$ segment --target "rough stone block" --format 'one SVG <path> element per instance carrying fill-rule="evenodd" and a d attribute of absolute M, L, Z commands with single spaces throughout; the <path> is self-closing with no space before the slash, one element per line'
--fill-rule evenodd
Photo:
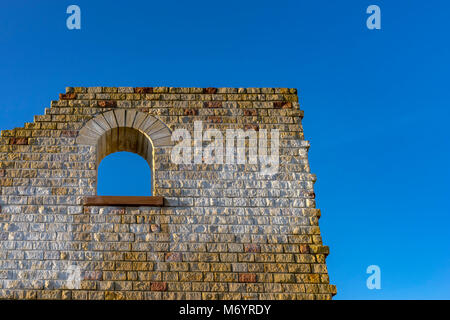
<path fill-rule="evenodd" d="M 254 273 L 243 273 L 239 274 L 239 282 L 249 283 L 253 283 L 256 282 L 256 274 Z"/>

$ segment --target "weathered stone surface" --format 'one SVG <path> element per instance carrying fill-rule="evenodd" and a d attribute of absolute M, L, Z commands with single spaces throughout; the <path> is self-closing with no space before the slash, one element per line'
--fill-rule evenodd
<path fill-rule="evenodd" d="M 153 88 L 151 87 L 137 87 L 139 88 L 134 88 L 134 92 L 137 93 L 153 93 Z"/>
<path fill-rule="evenodd" d="M 252 273 L 243 273 L 239 274 L 239 282 L 250 283 L 252 283 L 256 282 L 256 274 Z"/>
<path fill-rule="evenodd" d="M 221 108 L 222 106 L 222 102 L 218 101 L 213 101 L 211 102 L 209 101 L 204 103 L 204 106 L 208 108 Z"/>
<path fill-rule="evenodd" d="M 117 101 L 113 100 L 99 100 L 98 102 L 98 106 L 101 107 L 106 108 L 117 107 Z"/>
<path fill-rule="evenodd" d="M 76 94 L 74 93 L 69 93 L 65 94 L 60 94 L 60 99 L 63 100 L 74 99 L 76 98 Z"/>
<path fill-rule="evenodd" d="M 203 92 L 209 94 L 216 94 L 217 92 L 217 88 L 210 87 L 208 88 L 204 88 Z"/>
<path fill-rule="evenodd" d="M 9 143 L 9 144 L 14 145 L 27 145 L 28 143 L 28 138 L 20 137 L 16 137 L 18 138 L 10 138 Z"/>
<path fill-rule="evenodd" d="M 43 115 L 35 116 L 34 122 L 12 130 L 3 130 L 0 140 L 0 299 L 90 299 L 94 300 L 155 299 L 331 299 L 337 288 L 330 283 L 325 261 L 330 249 L 323 245 L 318 223 L 321 213 L 315 206 L 314 184 L 316 177 L 310 171 L 308 157 L 309 142 L 304 139 L 296 88 L 185 88 L 163 87 L 68 87 Z M 228 130 L 255 130 L 257 136 L 266 130 L 278 129 L 280 138 L 279 165 L 275 175 L 261 174 L 261 163 L 237 163 L 237 148 L 232 163 L 205 162 L 205 153 L 199 154 L 200 163 L 175 164 L 171 161 L 172 131 L 185 128 L 193 137 L 194 121 L 202 121 L 203 129 L 216 129 L 225 139 Z M 91 207 L 82 205 L 85 197 L 96 195 L 98 165 L 105 156 L 118 151 L 135 152 L 146 159 L 152 169 L 153 195 L 164 197 L 164 207 Z M 240 147 L 246 154 L 259 149 L 243 138 Z M 192 149 L 192 161 L 197 153 Z"/>

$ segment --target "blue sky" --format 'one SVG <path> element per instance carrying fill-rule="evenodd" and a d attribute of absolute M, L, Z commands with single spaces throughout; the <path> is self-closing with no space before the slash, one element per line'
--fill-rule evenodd
<path fill-rule="evenodd" d="M 298 87 L 301 107 L 305 112 L 304 125 L 305 135 L 312 145 L 309 153 L 312 172 L 317 174 L 316 190 L 318 207 L 322 209 L 320 225 L 325 244 L 330 246 L 331 253 L 327 260 L 331 281 L 338 286 L 337 299 L 450 299 L 449 208 L 449 97 L 450 51 L 448 15 L 450 4 L 445 1 L 299 1 L 159 1 L 29 1 L 18 0 L 0 2 L 0 129 L 11 129 L 32 121 L 35 114 L 41 114 L 66 86 L 113 86 Z M 127 175 L 133 181 L 145 161 L 121 154 L 102 163 L 106 186 L 114 183 L 108 170 L 121 158 L 136 163 L 136 171 Z M 381 6 L 382 30 L 367 30 L 365 9 L 372 4 Z M 67 30 L 66 25 L 66 7 L 72 4 L 80 6 L 82 15 L 81 30 Z M 380 265 L 382 290 L 367 290 L 365 269 L 372 264 Z M 119 192 L 142 190 L 136 181 Z"/>

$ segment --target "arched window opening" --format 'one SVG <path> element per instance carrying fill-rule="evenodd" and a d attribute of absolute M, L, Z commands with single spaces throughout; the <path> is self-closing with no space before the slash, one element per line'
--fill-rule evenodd
<path fill-rule="evenodd" d="M 83 199 L 83 205 L 90 206 L 164 206 L 164 198 L 156 193 L 154 189 L 155 181 L 155 170 L 154 159 L 155 148 L 163 148 L 172 146 L 171 131 L 162 121 L 151 115 L 134 110 L 118 109 L 100 114 L 88 121 L 79 132 L 76 142 L 80 145 L 85 145 L 94 147 L 96 151 L 97 187 L 95 196 L 88 196 Z M 144 169 L 142 160 L 138 156 L 142 157 L 147 164 Z M 107 156 L 118 153 L 111 157 Z"/>
<path fill-rule="evenodd" d="M 150 183 L 150 187 L 139 190 L 135 187 L 128 186 L 127 191 L 120 186 L 121 181 L 114 182 L 115 176 L 125 179 L 127 175 L 131 175 L 140 180 L 149 171 L 150 177 L 153 177 L 153 146 L 151 140 L 143 133 L 133 128 L 115 128 L 105 132 L 98 141 L 97 146 L 97 195 L 133 196 L 148 195 L 152 195 L 153 191 L 153 184 L 151 178 L 147 177 L 146 181 Z M 106 170 L 110 170 L 108 179 L 104 176 L 107 174 L 100 172 L 100 167 L 106 159 Z M 104 186 L 102 178 L 108 181 L 108 186 Z M 122 194 L 117 194 L 115 190 L 126 191 Z M 142 172 L 142 177 L 139 176 L 138 167 Z M 114 159 L 118 159 L 116 164 L 110 164 L 110 162 L 115 163 Z M 114 194 L 106 194 L 107 191 Z M 146 167 L 142 162 L 146 162 Z"/>
<path fill-rule="evenodd" d="M 152 194 L 151 171 L 149 165 L 145 159 L 135 153 L 127 152 L 116 152 L 105 157 L 101 162 L 98 168 L 97 195 L 104 196 L 151 196 Z"/>

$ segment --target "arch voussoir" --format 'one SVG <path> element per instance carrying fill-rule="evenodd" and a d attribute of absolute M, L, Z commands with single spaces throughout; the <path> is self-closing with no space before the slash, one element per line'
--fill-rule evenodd
<path fill-rule="evenodd" d="M 152 140 L 155 147 L 160 147 L 173 146 L 173 142 L 171 139 L 171 135 L 166 136 L 153 139 Z"/>
<path fill-rule="evenodd" d="M 134 122 L 137 114 L 139 113 L 134 110 L 126 110 L 125 113 L 126 117 L 125 126 L 130 128 L 133 127 Z"/>
<path fill-rule="evenodd" d="M 101 136 L 102 135 L 103 135 L 106 130 L 105 130 L 100 126 L 96 123 L 94 119 L 92 119 L 85 125 L 84 129 L 86 129 L 90 131 L 94 132 Z"/>
<path fill-rule="evenodd" d="M 111 110 L 104 113 L 100 114 L 88 121 L 80 131 L 76 141 L 79 144 L 84 144 L 96 146 L 103 137 L 112 131 L 118 132 L 118 136 L 123 132 L 128 132 L 128 137 L 117 137 L 115 133 L 111 143 L 118 143 L 119 140 L 124 141 L 130 137 L 129 132 L 121 129 L 135 129 L 145 134 L 151 142 L 149 145 L 153 144 L 156 147 L 173 145 L 171 138 L 171 129 L 159 119 L 148 114 L 134 110 L 119 109 L 117 110 Z M 100 150 L 101 155 L 105 155 L 105 150 Z M 147 149 L 146 151 L 140 153 L 148 153 Z"/>
<path fill-rule="evenodd" d="M 118 110 L 114 110 L 115 119 L 116 119 L 118 127 L 126 127 L 126 123 L 125 122 L 126 118 L 126 114 L 124 109 L 120 109 Z"/>
<path fill-rule="evenodd" d="M 114 112 L 115 111 L 110 111 L 105 113 L 104 112 L 103 116 L 108 123 L 111 129 L 117 128 L 118 126 Z"/>
<path fill-rule="evenodd" d="M 136 129 L 140 130 L 146 133 L 147 133 L 148 129 L 149 128 L 155 123 L 157 122 L 157 119 L 152 116 L 147 116 L 145 120 L 143 121 L 142 122 Z"/>

